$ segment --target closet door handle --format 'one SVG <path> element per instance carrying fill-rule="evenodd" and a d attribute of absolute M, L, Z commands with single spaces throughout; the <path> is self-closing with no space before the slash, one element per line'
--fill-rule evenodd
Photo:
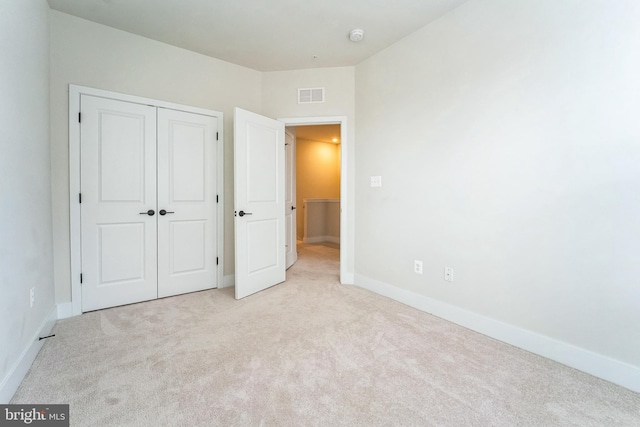
<path fill-rule="evenodd" d="M 163 209 L 159 211 L 159 214 L 163 216 L 167 214 L 172 214 L 176 213 L 172 211 L 167 211 Z"/>
<path fill-rule="evenodd" d="M 142 215 L 146 215 L 145 214 L 149 216 L 153 216 L 155 213 L 155 211 L 153 210 L 149 210 L 145 212 L 141 212 L 138 214 Z"/>
<path fill-rule="evenodd" d="M 242 217 L 246 215 L 252 215 L 252 213 L 246 212 L 245 213 L 242 209 L 241 212 L 240 210 L 238 214 L 241 218 Z"/>

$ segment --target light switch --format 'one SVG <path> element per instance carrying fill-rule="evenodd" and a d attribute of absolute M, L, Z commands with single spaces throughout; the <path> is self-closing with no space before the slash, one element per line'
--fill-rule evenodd
<path fill-rule="evenodd" d="M 370 179 L 370 187 L 382 187 L 382 177 L 380 176 L 371 176 Z"/>

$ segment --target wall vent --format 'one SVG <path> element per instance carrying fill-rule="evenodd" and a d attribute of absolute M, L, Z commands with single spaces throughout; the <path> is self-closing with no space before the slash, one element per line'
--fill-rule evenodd
<path fill-rule="evenodd" d="M 325 88 L 298 88 L 298 104 L 315 103 L 324 103 Z"/>

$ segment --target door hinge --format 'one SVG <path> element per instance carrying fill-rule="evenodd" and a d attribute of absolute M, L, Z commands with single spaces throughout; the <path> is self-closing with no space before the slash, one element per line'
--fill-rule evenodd
<path fill-rule="evenodd" d="M 79 194 L 79 202 L 81 205 L 82 201 L 82 196 L 80 192 Z"/>
<path fill-rule="evenodd" d="M 219 263 L 219 257 L 216 257 L 216 265 L 220 264 Z"/>
<path fill-rule="evenodd" d="M 216 140 L 219 140 L 219 134 L 220 133 L 216 132 Z"/>
<path fill-rule="evenodd" d="M 81 272 L 80 277 L 80 282 L 82 285 L 83 281 L 83 275 Z"/>
<path fill-rule="evenodd" d="M 219 195 L 216 195 L 216 203 L 219 203 Z"/>
<path fill-rule="evenodd" d="M 81 112 L 79 112 L 78 115 L 78 122 L 81 123 Z"/>

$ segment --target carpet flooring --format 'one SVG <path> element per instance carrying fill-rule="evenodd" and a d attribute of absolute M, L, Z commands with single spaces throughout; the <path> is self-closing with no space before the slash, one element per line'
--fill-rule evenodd
<path fill-rule="evenodd" d="M 48 339 L 11 403 L 69 403 L 71 426 L 527 426 L 640 426 L 640 394 L 636 393 L 495 340 L 365 290 L 338 284 L 338 249 L 332 245 L 299 245 L 300 260 L 287 272 L 287 282 L 236 302 L 232 288 L 207 291 L 88 313 L 56 322 L 54 338 Z"/>

